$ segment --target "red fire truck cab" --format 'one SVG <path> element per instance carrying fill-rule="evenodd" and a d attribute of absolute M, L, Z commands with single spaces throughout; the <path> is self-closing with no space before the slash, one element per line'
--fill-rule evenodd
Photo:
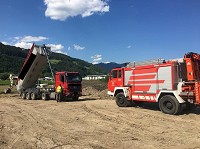
<path fill-rule="evenodd" d="M 185 54 L 184 58 L 180 59 L 166 61 L 161 59 L 154 61 L 142 62 L 136 63 L 129 63 L 126 67 L 120 68 L 116 68 L 111 70 L 109 79 L 108 84 L 108 94 L 115 97 L 116 103 L 119 107 L 125 107 L 135 105 L 142 102 L 158 102 L 160 110 L 164 113 L 169 114 L 178 114 L 186 107 L 200 104 L 200 54 L 190 52 L 190 53 Z"/>

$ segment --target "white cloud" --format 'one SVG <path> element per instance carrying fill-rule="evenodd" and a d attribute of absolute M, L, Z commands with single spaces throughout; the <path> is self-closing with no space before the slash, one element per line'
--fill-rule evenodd
<path fill-rule="evenodd" d="M 133 46 L 130 45 L 128 45 L 127 48 L 129 49 Z"/>
<path fill-rule="evenodd" d="M 102 13 L 109 12 L 109 5 L 107 4 L 107 0 L 44 0 L 44 3 L 47 7 L 45 14 L 46 17 L 49 17 L 54 20 L 59 20 L 63 21 L 67 19 L 69 17 L 74 17 L 80 15 L 83 17 L 87 17 L 92 15 L 96 13 Z"/>
<path fill-rule="evenodd" d="M 105 64 L 109 64 L 111 62 L 104 62 Z"/>
<path fill-rule="evenodd" d="M 6 42 L 3 41 L 2 44 L 7 45 L 12 45 L 10 43 Z"/>
<path fill-rule="evenodd" d="M 24 42 L 37 42 L 49 39 L 46 37 L 40 36 L 36 37 L 32 36 L 26 36 L 22 38 L 21 41 Z"/>
<path fill-rule="evenodd" d="M 39 36 L 26 36 L 22 37 L 18 36 L 13 38 L 16 39 L 14 40 L 21 42 L 36 42 L 43 41 L 49 39 L 47 37 Z"/>
<path fill-rule="evenodd" d="M 49 39 L 47 37 L 39 36 L 26 36 L 22 37 L 16 36 L 18 37 L 14 37 L 14 42 L 15 42 L 14 46 L 22 48 L 29 49 L 32 45 L 34 42 L 39 42 Z"/>
<path fill-rule="evenodd" d="M 48 44 L 45 46 L 51 47 L 51 51 L 53 52 L 60 53 L 67 55 L 67 53 L 63 52 L 64 48 L 64 46 L 60 44 Z"/>
<path fill-rule="evenodd" d="M 22 37 L 18 36 L 10 39 L 12 40 L 11 43 L 5 42 L 1 42 L 4 44 L 11 45 L 22 48 L 26 49 L 30 49 L 31 48 L 33 43 L 36 42 L 41 42 L 48 39 L 47 37 L 39 36 L 26 36 Z M 60 53 L 67 55 L 66 51 L 65 53 L 64 50 L 64 46 L 61 44 L 47 44 L 45 45 L 51 47 L 51 51 L 53 52 Z"/>
<path fill-rule="evenodd" d="M 73 48 L 78 51 L 83 50 L 86 48 L 79 45 L 75 44 L 74 43 Z"/>
<path fill-rule="evenodd" d="M 23 48 L 28 49 L 30 49 L 33 43 L 36 42 L 41 42 L 48 39 L 47 37 L 41 36 L 26 36 L 22 37 L 16 36 L 18 37 L 14 37 L 14 39 L 16 43 L 15 42 L 14 46 Z M 64 48 L 64 46 L 60 44 L 47 44 L 45 45 L 51 47 L 51 51 L 53 52 L 65 54 L 67 55 L 67 53 L 63 52 Z"/>
<path fill-rule="evenodd" d="M 90 57 L 93 59 L 93 64 L 95 64 L 100 63 L 98 62 L 102 60 L 102 55 L 98 54 L 95 55 Z"/>
<path fill-rule="evenodd" d="M 26 49 L 30 49 L 33 43 L 19 42 L 18 42 L 14 44 L 14 46 Z"/>

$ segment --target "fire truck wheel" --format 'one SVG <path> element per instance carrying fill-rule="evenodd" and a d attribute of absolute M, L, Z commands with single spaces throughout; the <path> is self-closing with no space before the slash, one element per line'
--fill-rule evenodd
<path fill-rule="evenodd" d="M 179 113 L 180 111 L 180 104 L 174 96 L 170 95 L 166 95 L 162 97 L 159 101 L 159 107 L 162 112 L 168 114 L 172 114 L 174 115 Z"/>
<path fill-rule="evenodd" d="M 120 107 L 130 107 L 131 105 L 131 101 L 127 100 L 127 99 L 124 95 L 124 93 L 119 93 L 116 95 L 116 99 L 114 100 L 116 100 L 116 104 Z"/>
<path fill-rule="evenodd" d="M 24 99 L 26 99 L 26 93 L 24 92 L 21 93 L 21 98 Z"/>
<path fill-rule="evenodd" d="M 26 99 L 29 100 L 31 99 L 31 94 L 30 93 L 26 93 Z"/>
<path fill-rule="evenodd" d="M 31 93 L 31 98 L 32 100 L 36 100 L 37 96 L 36 98 L 36 93 L 32 92 L 34 93 Z"/>

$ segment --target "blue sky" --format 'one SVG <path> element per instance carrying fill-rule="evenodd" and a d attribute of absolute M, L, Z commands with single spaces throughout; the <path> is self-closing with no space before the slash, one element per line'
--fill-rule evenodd
<path fill-rule="evenodd" d="M 1 20 L 0 27 L 0 42 L 6 44 L 18 46 L 24 48 L 30 48 L 32 43 L 41 44 L 45 44 L 51 46 L 53 51 L 66 54 L 70 56 L 84 60 L 91 63 L 106 62 L 116 62 L 120 63 L 132 61 L 138 61 L 157 58 L 161 58 L 170 59 L 183 57 L 183 54 L 191 51 L 200 53 L 200 0 L 17 0 L 1 0 L 0 5 L 0 16 Z"/>

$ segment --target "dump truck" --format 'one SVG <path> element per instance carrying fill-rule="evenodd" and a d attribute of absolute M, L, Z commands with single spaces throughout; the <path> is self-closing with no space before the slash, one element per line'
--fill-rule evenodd
<path fill-rule="evenodd" d="M 30 50 L 29 51 L 18 77 L 16 85 L 17 89 L 17 90 L 20 94 L 21 98 L 26 99 L 33 99 L 31 100 L 40 99 L 46 100 L 49 99 L 56 99 L 56 95 L 55 90 L 59 84 L 60 85 L 62 86 L 62 94 L 63 100 L 71 98 L 74 100 L 78 100 L 79 96 L 83 95 L 82 94 L 82 87 L 81 83 L 82 79 L 80 74 L 78 73 L 80 72 L 68 72 L 64 71 L 60 72 L 56 72 L 55 75 L 53 74 L 50 63 L 49 58 L 48 58 L 51 52 L 51 51 L 50 47 L 46 47 L 45 45 L 41 46 L 40 46 L 33 44 Z M 54 79 L 54 83 L 53 87 L 50 88 L 46 86 L 38 86 L 37 83 L 39 77 L 47 63 L 49 63 L 50 69 L 52 73 L 52 75 Z"/>
<path fill-rule="evenodd" d="M 145 102 L 157 102 L 161 111 L 164 113 L 173 115 L 181 113 L 183 109 L 194 107 L 200 105 L 200 55 L 196 53 L 190 52 L 185 54 L 183 58 L 177 59 L 168 60 L 160 59 L 141 62 L 136 62 L 128 63 L 125 67 L 119 68 L 115 68 L 111 70 L 109 79 L 108 84 L 108 95 L 115 97 L 116 104 L 120 107 L 137 106 Z"/>

